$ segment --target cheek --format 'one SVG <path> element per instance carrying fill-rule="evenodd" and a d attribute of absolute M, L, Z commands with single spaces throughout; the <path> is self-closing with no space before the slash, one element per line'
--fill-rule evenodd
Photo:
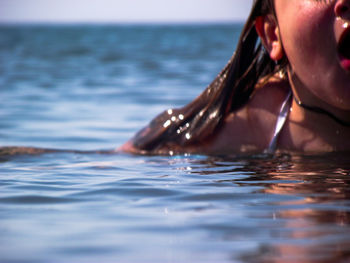
<path fill-rule="evenodd" d="M 336 55 L 336 49 L 333 31 L 332 17 L 332 13 L 330 9 L 318 7 L 318 8 L 306 1 L 309 4 L 305 4 L 297 9 L 285 22 L 285 26 L 281 25 L 281 36 L 285 51 L 292 69 L 305 84 L 310 84 L 320 81 L 320 76 L 324 76 L 328 74 L 330 65 L 335 62 Z"/>
<path fill-rule="evenodd" d="M 333 26 L 329 24 L 329 20 L 314 10 L 305 9 L 298 13 L 293 20 L 288 28 L 285 28 L 285 32 L 281 33 L 285 49 L 285 51 L 290 62 L 294 62 L 298 64 L 308 64 L 308 66 L 318 63 L 315 59 L 322 57 L 324 57 L 319 55 L 329 52 L 330 37 L 331 37 L 329 28 Z"/>

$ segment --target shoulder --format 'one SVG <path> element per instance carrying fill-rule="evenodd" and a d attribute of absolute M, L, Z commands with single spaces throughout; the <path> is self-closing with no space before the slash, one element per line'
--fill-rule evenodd
<path fill-rule="evenodd" d="M 290 88 L 288 83 L 272 76 L 268 81 L 258 83 L 256 88 L 249 101 L 245 106 L 238 110 L 229 114 L 226 118 L 222 127 L 207 146 L 207 152 L 218 153 L 233 153 L 256 152 L 261 152 L 267 147 L 271 139 L 276 123 L 278 114 L 283 103 L 288 95 Z"/>
<path fill-rule="evenodd" d="M 260 120 L 262 116 L 261 113 L 266 114 L 271 114 L 276 116 L 279 112 L 281 106 L 287 97 L 290 91 L 290 87 L 288 82 L 278 79 L 273 77 L 265 83 L 259 83 L 256 88 L 250 100 L 246 106 L 246 108 L 251 116 L 259 117 Z"/>

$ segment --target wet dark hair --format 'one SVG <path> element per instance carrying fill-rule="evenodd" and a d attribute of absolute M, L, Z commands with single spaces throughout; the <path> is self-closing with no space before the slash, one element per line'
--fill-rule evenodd
<path fill-rule="evenodd" d="M 271 76 L 285 67 L 284 63 L 277 63 L 269 58 L 271 57 L 264 48 L 255 29 L 255 21 L 257 17 L 264 15 L 271 14 L 275 15 L 273 0 L 255 0 L 251 12 L 243 29 L 235 52 L 227 64 L 221 72 L 207 88 L 193 101 L 182 108 L 166 111 L 157 116 L 148 126 L 136 134 L 132 140 L 133 146 L 139 153 L 148 154 L 168 154 L 170 150 L 175 153 L 184 152 L 187 147 L 194 146 L 208 141 L 214 136 L 216 131 L 220 128 L 223 121 L 229 113 L 239 109 L 248 102 L 259 80 L 270 75 Z"/>

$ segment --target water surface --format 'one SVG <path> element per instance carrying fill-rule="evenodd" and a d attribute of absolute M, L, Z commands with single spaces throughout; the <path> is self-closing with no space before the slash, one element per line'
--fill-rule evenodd
<path fill-rule="evenodd" d="M 0 155 L 0 262 L 247 262 L 350 262 L 350 157 L 345 154 L 314 156 L 211 156 L 189 155 L 167 157 L 163 156 L 136 156 L 124 154 L 54 152 L 38 155 Z M 225 64 L 233 52 L 241 25 L 124 26 L 101 25 L 97 26 L 17 26 L 0 27 L 0 145 L 34 146 L 47 148 L 84 150 L 113 149 L 123 143 L 160 111 L 187 103 L 205 88 Z"/>

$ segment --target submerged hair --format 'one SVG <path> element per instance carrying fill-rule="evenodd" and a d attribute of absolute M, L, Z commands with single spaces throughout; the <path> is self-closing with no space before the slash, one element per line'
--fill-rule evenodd
<path fill-rule="evenodd" d="M 136 134 L 132 142 L 134 147 L 141 153 L 168 153 L 170 150 L 174 152 L 181 152 L 181 149 L 201 143 L 211 139 L 228 114 L 237 110 L 246 104 L 249 100 L 259 80 L 270 75 L 273 75 L 285 67 L 285 63 L 277 63 L 271 59 L 268 53 L 264 48 L 255 29 L 255 21 L 257 17 L 271 13 L 275 15 L 273 0 L 255 0 L 251 12 L 243 29 L 235 52 L 225 67 L 209 86 L 193 101 L 182 108 L 166 111 L 157 116 L 148 126 Z"/>

